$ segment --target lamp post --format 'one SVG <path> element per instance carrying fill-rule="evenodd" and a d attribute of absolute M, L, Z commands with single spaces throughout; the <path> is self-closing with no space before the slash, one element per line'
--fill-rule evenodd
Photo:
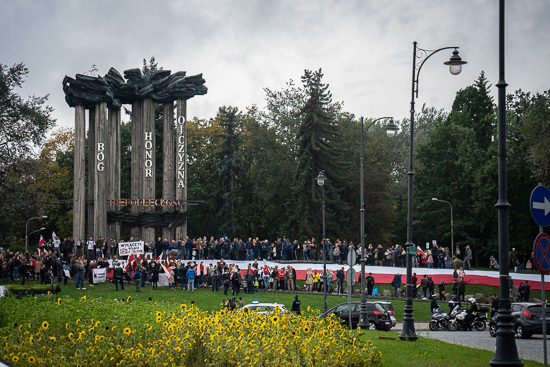
<path fill-rule="evenodd" d="M 385 128 L 389 136 L 393 136 L 398 129 L 397 125 L 393 122 L 393 117 L 381 117 L 374 120 L 368 124 L 366 130 L 364 127 L 364 120 L 361 116 L 361 142 L 360 165 L 360 198 L 361 202 L 360 217 L 360 227 L 361 249 L 361 298 L 360 319 L 358 325 L 363 328 L 367 326 L 367 303 L 365 291 L 365 245 L 364 241 L 365 235 L 365 227 L 364 190 L 364 158 L 366 134 L 371 126 L 378 121 L 386 119 L 390 119 L 389 120 Z"/>
<path fill-rule="evenodd" d="M 48 218 L 48 217 L 44 215 L 44 216 L 33 217 L 29 218 L 26 222 L 26 226 L 25 243 L 25 251 L 27 251 L 28 247 L 28 225 L 31 220 L 36 219 L 44 219 Z M 33 231 L 32 233 L 34 233 Z"/>
<path fill-rule="evenodd" d="M 432 198 L 432 201 L 435 201 L 445 203 L 449 205 L 450 206 L 451 220 L 450 222 L 451 226 L 451 259 L 454 258 L 454 239 L 453 220 L 453 209 L 452 205 L 449 201 L 443 200 L 436 198 Z"/>
<path fill-rule="evenodd" d="M 462 66 L 466 62 L 462 60 L 458 54 L 458 46 L 445 47 L 434 50 L 427 50 L 417 47 L 416 40 L 413 44 L 412 86 L 411 90 L 410 129 L 409 156 L 408 185 L 407 231 L 406 254 L 406 267 L 407 271 L 406 278 L 406 296 L 404 310 L 403 325 L 403 329 L 399 337 L 403 340 L 415 341 L 417 338 L 415 331 L 413 313 L 412 290 L 412 265 L 410 253 L 410 248 L 414 246 L 412 237 L 413 209 L 413 178 L 414 174 L 413 167 L 414 118 L 415 116 L 415 100 L 418 96 L 419 84 L 419 75 L 422 68 L 426 61 L 433 55 L 443 50 L 450 49 L 454 50 L 449 60 L 443 64 L 449 65 L 449 70 L 451 74 L 456 75 L 461 72 Z M 422 60 L 418 68 L 416 64 L 417 58 Z"/>
<path fill-rule="evenodd" d="M 327 288 L 326 265 L 326 255 L 325 234 L 326 236 L 325 227 L 325 192 L 324 188 L 325 176 L 323 171 L 320 171 L 316 179 L 317 183 L 321 188 L 322 194 L 322 240 L 323 266 L 323 292 L 324 308 L 324 312 L 328 311 L 327 310 Z"/>
<path fill-rule="evenodd" d="M 504 32 L 505 20 L 505 0 L 499 0 L 499 79 L 497 84 L 498 90 L 498 201 L 496 205 L 498 212 L 499 269 L 500 276 L 498 312 L 496 330 L 496 350 L 493 358 L 490 362 L 490 366 L 522 366 L 523 362 L 519 359 L 514 334 L 513 318 L 511 314 L 511 303 L 509 291 L 508 220 L 508 210 L 509 204 L 507 198 L 506 142 L 506 97 L 505 66 L 505 36 Z"/>

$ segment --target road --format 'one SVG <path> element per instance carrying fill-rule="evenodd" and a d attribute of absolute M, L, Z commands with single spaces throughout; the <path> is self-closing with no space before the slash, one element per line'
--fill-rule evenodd
<path fill-rule="evenodd" d="M 490 336 L 488 330 L 482 332 L 476 331 L 457 331 L 453 332 L 447 331 L 440 331 L 418 330 L 416 335 L 439 340 L 455 344 L 481 349 L 485 349 L 494 352 L 496 339 Z M 543 342 L 542 335 L 536 335 L 529 339 L 516 339 L 516 343 L 520 359 L 527 359 L 544 363 L 543 348 Z"/>

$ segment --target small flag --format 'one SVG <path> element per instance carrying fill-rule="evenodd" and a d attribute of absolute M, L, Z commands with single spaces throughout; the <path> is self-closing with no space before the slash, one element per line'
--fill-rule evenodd
<path fill-rule="evenodd" d="M 420 256 L 421 255 L 422 258 L 426 258 L 427 256 L 425 252 L 419 247 L 417 247 L 417 252 Z"/>
<path fill-rule="evenodd" d="M 56 239 L 54 238 L 58 236 L 56 234 L 55 231 L 52 231 L 52 239 Z"/>
<path fill-rule="evenodd" d="M 129 266 L 131 266 L 133 271 L 134 267 L 135 258 L 134 254 L 131 254 L 128 258 L 128 260 L 125 267 L 124 271 L 126 272 L 128 270 Z"/>
<path fill-rule="evenodd" d="M 42 235 L 40 235 L 40 239 L 38 245 L 39 248 L 43 246 L 45 243 L 45 241 Z"/>

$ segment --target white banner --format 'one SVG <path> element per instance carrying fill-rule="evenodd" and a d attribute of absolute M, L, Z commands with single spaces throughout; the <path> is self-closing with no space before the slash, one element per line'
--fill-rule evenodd
<path fill-rule="evenodd" d="M 96 268 L 98 269 L 93 269 L 93 283 L 96 284 L 101 283 L 105 283 L 106 281 L 106 269 L 104 268 Z"/>
<path fill-rule="evenodd" d="M 160 286 L 169 286 L 169 282 L 168 282 L 166 273 L 159 273 L 159 279 L 157 285 Z"/>
<path fill-rule="evenodd" d="M 132 242 L 120 242 L 118 245 L 119 256 L 129 256 L 130 254 L 139 255 L 144 254 L 144 242 L 142 241 L 136 241 Z"/>

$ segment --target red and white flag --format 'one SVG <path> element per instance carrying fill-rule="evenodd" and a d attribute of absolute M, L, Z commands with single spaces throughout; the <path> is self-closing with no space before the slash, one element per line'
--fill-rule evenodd
<path fill-rule="evenodd" d="M 160 265 L 164 271 L 166 273 L 168 282 L 172 282 L 169 270 L 163 262 L 164 260 L 167 264 L 167 261 L 162 259 L 164 253 L 160 253 L 162 254 L 157 258 L 157 263 L 158 261 Z"/>
<path fill-rule="evenodd" d="M 133 253 L 128 257 L 128 258 L 124 271 L 126 272 L 131 265 L 131 269 L 134 270 L 135 257 Z"/>
<path fill-rule="evenodd" d="M 417 252 L 420 256 L 421 254 L 421 257 L 426 258 L 427 256 L 425 252 L 419 247 L 417 247 Z"/>
<path fill-rule="evenodd" d="M 46 242 L 43 237 L 44 236 L 40 235 L 40 239 L 38 245 L 39 248 L 43 246 Z"/>

